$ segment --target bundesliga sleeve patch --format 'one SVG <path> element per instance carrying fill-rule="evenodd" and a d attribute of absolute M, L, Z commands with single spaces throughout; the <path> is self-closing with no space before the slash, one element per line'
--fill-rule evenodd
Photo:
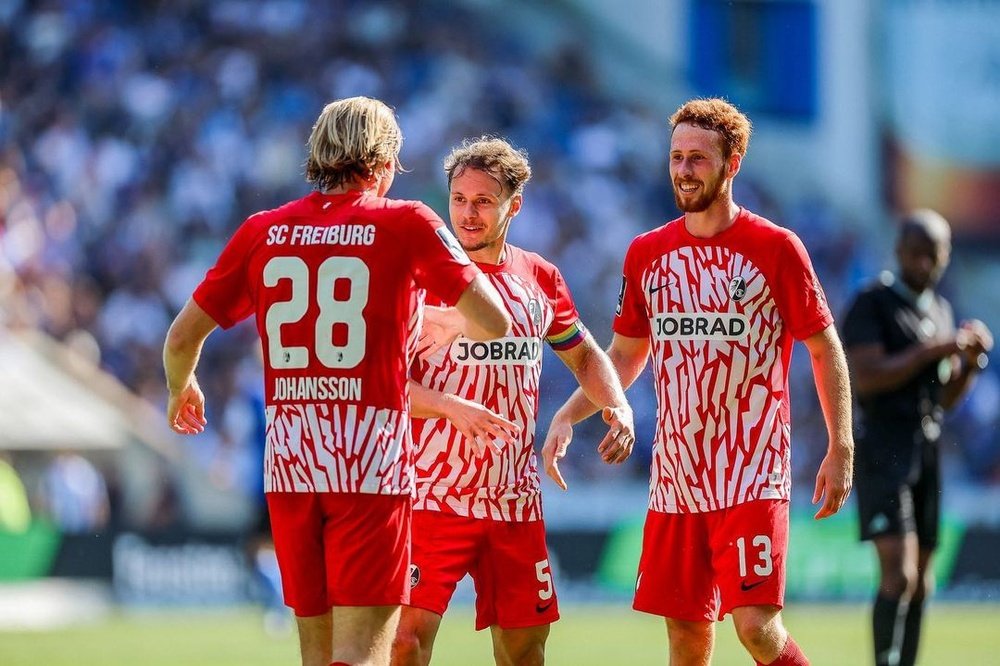
<path fill-rule="evenodd" d="M 586 334 L 586 330 L 581 321 L 577 321 L 572 324 L 561 332 L 546 337 L 547 342 L 553 350 L 560 351 L 568 350 L 583 341 Z"/>
<path fill-rule="evenodd" d="M 626 288 L 626 279 L 623 274 L 617 302 L 616 313 L 617 317 L 621 315 Z"/>
<path fill-rule="evenodd" d="M 462 264 L 467 265 L 471 263 L 471 261 L 458 242 L 454 235 L 446 228 L 442 226 L 435 229 L 436 233 L 455 260 Z"/>

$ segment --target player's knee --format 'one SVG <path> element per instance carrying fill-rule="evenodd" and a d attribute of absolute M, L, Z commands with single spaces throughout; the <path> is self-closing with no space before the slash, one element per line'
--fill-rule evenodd
<path fill-rule="evenodd" d="M 430 663 L 431 645 L 426 641 L 422 640 L 420 633 L 416 628 L 400 625 L 393 640 L 392 649 L 392 666 L 425 666 Z"/>
<path fill-rule="evenodd" d="M 753 654 L 764 652 L 773 652 L 776 647 L 779 651 L 785 639 L 786 633 L 781 622 L 780 617 L 775 611 L 751 609 L 747 608 L 738 613 L 733 614 L 734 625 L 738 638 L 747 650 Z"/>
<path fill-rule="evenodd" d="M 915 593 L 920 583 L 918 574 L 915 567 L 903 566 L 901 568 L 884 572 L 882 578 L 880 585 L 880 592 L 885 596 L 896 599 L 904 597 L 909 597 Z"/>

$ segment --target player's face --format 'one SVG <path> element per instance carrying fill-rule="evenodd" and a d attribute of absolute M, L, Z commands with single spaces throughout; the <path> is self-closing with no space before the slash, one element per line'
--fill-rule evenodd
<path fill-rule="evenodd" d="M 677 208 L 686 213 L 704 212 L 716 201 L 728 199 L 729 190 L 728 165 L 722 151 L 722 139 L 717 132 L 683 123 L 676 126 L 671 137 L 670 172 Z"/>
<path fill-rule="evenodd" d="M 511 219 L 520 211 L 521 195 L 511 196 L 505 192 L 499 180 L 487 172 L 472 168 L 466 168 L 452 176 L 449 209 L 451 225 L 459 242 L 468 253 L 494 250 L 499 253 L 505 241 Z"/>
<path fill-rule="evenodd" d="M 950 254 L 950 243 L 941 239 L 934 239 L 927 233 L 917 230 L 912 230 L 902 235 L 897 244 L 896 251 L 900 269 L 900 276 L 904 283 L 917 292 L 934 287 L 940 279 L 949 262 Z"/>

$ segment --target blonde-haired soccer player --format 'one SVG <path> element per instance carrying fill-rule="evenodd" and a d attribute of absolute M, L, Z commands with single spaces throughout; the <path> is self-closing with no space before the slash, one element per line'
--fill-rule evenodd
<path fill-rule="evenodd" d="M 323 109 L 310 135 L 306 178 L 319 189 L 303 198 L 251 216 L 239 227 L 171 327 L 163 352 L 169 393 L 167 419 L 175 431 L 186 434 L 200 433 L 205 425 L 204 398 L 194 374 L 203 341 L 218 326 L 226 328 L 254 315 L 263 350 L 266 415 L 265 490 L 286 602 L 296 614 L 303 666 L 387 663 L 401 604 L 409 600 L 408 567 L 413 472 L 406 374 L 418 324 L 418 291 L 424 288 L 463 313 L 468 338 L 486 339 L 504 335 L 511 323 L 494 288 L 461 251 L 442 221 L 423 203 L 385 198 L 397 168 L 402 135 L 391 109 L 378 100 L 359 97 L 332 102 Z"/>

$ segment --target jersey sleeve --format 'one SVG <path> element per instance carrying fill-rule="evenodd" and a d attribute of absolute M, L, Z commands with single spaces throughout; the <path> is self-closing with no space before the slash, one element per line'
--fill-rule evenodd
<path fill-rule="evenodd" d="M 774 292 L 775 299 L 782 317 L 794 338 L 800 340 L 807 338 L 823 330 L 834 322 L 823 290 L 816 275 L 805 247 L 796 235 L 790 234 L 781 245 L 777 259 L 777 271 Z"/>
<path fill-rule="evenodd" d="M 223 329 L 230 328 L 252 314 L 254 310 L 247 267 L 252 241 L 252 227 L 249 218 L 236 232 L 226 245 L 215 264 L 207 273 L 203 280 L 194 291 L 193 300 Z"/>
<path fill-rule="evenodd" d="M 414 207 L 409 233 L 405 239 L 413 256 L 414 276 L 418 286 L 426 289 L 448 306 L 454 305 L 468 286 L 481 271 L 473 264 L 452 234 L 438 216 L 425 205 L 417 203 Z"/>
<path fill-rule="evenodd" d="M 650 331 L 650 326 L 643 295 L 638 264 L 636 260 L 636 246 L 634 241 L 626 254 L 623 267 L 622 281 L 619 293 L 615 317 L 613 323 L 613 331 L 624 336 L 636 338 L 648 338 Z"/>
<path fill-rule="evenodd" d="M 554 316 L 553 321 L 546 333 L 546 341 L 554 351 L 566 351 L 575 347 L 585 339 L 587 332 L 581 321 L 576 307 L 567 284 L 556 267 L 552 267 L 551 279 L 552 285 L 552 302 L 554 310 Z"/>
<path fill-rule="evenodd" d="M 858 295 L 849 308 L 845 316 L 842 328 L 843 340 L 845 348 L 861 345 L 872 344 L 884 344 L 884 335 L 876 301 L 873 292 L 865 292 Z"/>

